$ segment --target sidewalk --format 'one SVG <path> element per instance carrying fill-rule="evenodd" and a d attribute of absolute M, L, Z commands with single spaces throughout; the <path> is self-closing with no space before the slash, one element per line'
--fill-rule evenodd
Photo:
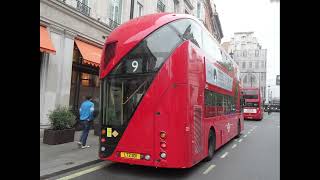
<path fill-rule="evenodd" d="M 78 166 L 83 164 L 92 162 L 93 163 L 99 159 L 98 154 L 99 142 L 99 137 L 94 135 L 94 131 L 90 130 L 87 141 L 87 145 L 90 145 L 90 148 L 80 149 L 76 143 L 76 142 L 67 143 L 58 145 L 48 145 L 43 143 L 43 138 L 40 138 L 40 177 L 46 175 L 47 175 L 61 171 Z M 75 132 L 75 136 L 74 141 L 78 141 L 82 132 L 82 131 Z"/>

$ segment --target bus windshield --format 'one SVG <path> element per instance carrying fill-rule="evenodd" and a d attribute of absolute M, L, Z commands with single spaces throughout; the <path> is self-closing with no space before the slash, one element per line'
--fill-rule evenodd
<path fill-rule="evenodd" d="M 258 99 L 258 95 L 243 95 L 243 98 L 246 99 Z"/>
<path fill-rule="evenodd" d="M 103 109 L 104 119 L 104 124 L 115 126 L 119 126 L 126 125 L 128 122 L 140 100 L 146 91 L 151 81 L 151 76 L 145 76 L 143 77 L 137 77 L 125 78 L 123 77 L 111 78 L 103 82 L 103 88 L 105 91 L 103 98 L 107 100 L 105 105 Z"/>
<path fill-rule="evenodd" d="M 244 90 L 243 93 L 243 98 L 246 99 L 258 99 L 258 91 L 256 90 Z"/>
<path fill-rule="evenodd" d="M 259 107 L 259 104 L 256 102 L 247 102 L 245 105 L 245 107 Z"/>

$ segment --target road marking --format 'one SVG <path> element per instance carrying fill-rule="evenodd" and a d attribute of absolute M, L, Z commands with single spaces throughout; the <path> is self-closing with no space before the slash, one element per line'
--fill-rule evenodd
<path fill-rule="evenodd" d="M 250 131 L 247 133 L 250 134 L 252 132 Z"/>
<path fill-rule="evenodd" d="M 75 178 L 81 176 L 85 174 L 91 173 L 92 172 L 103 168 L 104 166 L 105 168 L 105 164 L 97 166 L 87 169 L 86 170 L 75 173 L 68 176 L 63 177 L 58 179 L 59 180 L 67 180 Z"/>
<path fill-rule="evenodd" d="M 247 137 L 247 135 L 242 136 L 245 137 Z"/>
<path fill-rule="evenodd" d="M 228 154 L 228 152 L 225 152 L 221 157 L 221 158 L 225 158 Z"/>
<path fill-rule="evenodd" d="M 236 147 L 237 145 L 238 144 L 234 144 L 232 147 L 232 149 Z"/>
<path fill-rule="evenodd" d="M 205 174 L 206 174 L 213 169 L 216 165 L 211 165 L 202 173 Z"/>
<path fill-rule="evenodd" d="M 238 143 L 239 142 L 240 142 L 244 139 L 239 139 Z"/>

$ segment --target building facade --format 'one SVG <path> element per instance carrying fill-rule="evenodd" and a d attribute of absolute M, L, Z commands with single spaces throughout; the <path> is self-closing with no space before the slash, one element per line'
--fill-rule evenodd
<path fill-rule="evenodd" d="M 230 42 L 224 42 L 222 45 L 229 54 L 231 54 L 237 64 L 239 65 L 243 87 L 253 87 L 260 88 L 262 97 L 266 101 L 266 69 L 267 53 L 267 49 L 262 49 L 262 47 L 254 36 L 254 32 L 236 32 L 232 38 Z"/>
<path fill-rule="evenodd" d="M 203 22 L 210 32 L 219 35 L 223 32 L 214 32 L 222 27 L 215 27 L 221 22 L 214 24 L 216 16 L 215 7 L 211 8 L 212 1 L 202 0 L 40 0 L 40 136 L 42 136 L 42 129 L 49 127 L 48 113 L 59 105 L 68 106 L 77 114 L 80 103 L 84 100 L 86 95 L 92 95 L 97 108 L 99 105 L 99 99 L 100 83 L 98 79 L 100 58 L 105 39 L 112 30 L 121 24 L 133 18 L 153 13 L 162 12 L 189 13 L 197 17 Z"/>

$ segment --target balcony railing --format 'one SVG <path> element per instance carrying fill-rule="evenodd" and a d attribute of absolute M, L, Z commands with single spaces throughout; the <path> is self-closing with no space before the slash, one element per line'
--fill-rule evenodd
<path fill-rule="evenodd" d="M 119 26 L 119 23 L 115 21 L 113 21 L 113 20 L 109 18 L 109 24 L 110 28 L 114 29 Z"/>
<path fill-rule="evenodd" d="M 77 0 L 77 4 L 76 9 L 83 14 L 87 16 L 91 16 L 90 15 L 91 8 L 85 4 L 84 4 L 78 0 Z"/>
<path fill-rule="evenodd" d="M 161 0 L 158 0 L 157 5 L 157 11 L 160 12 L 165 12 L 165 6 Z"/>

